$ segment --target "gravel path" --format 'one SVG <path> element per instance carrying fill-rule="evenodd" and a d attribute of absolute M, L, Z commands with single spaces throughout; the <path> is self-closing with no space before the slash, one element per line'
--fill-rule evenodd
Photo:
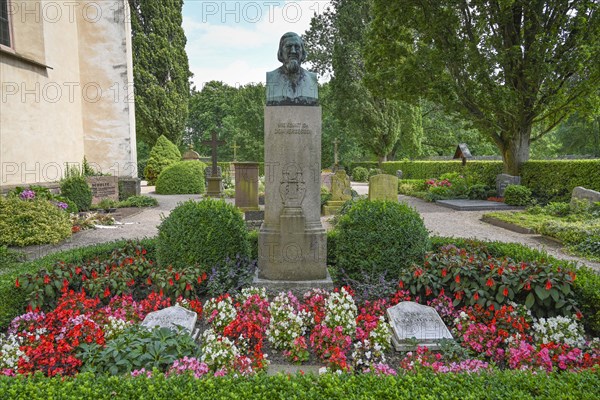
<path fill-rule="evenodd" d="M 600 272 L 600 263 L 591 262 L 565 253 L 560 244 L 535 234 L 520 234 L 482 222 L 480 217 L 486 212 L 482 211 L 457 211 L 415 198 L 399 195 L 399 200 L 407 203 L 418 211 L 423 218 L 427 228 L 432 234 L 441 236 L 471 238 L 483 240 L 520 243 L 529 247 L 544 250 L 556 258 L 574 261 L 592 267 Z M 165 196 L 153 194 L 154 187 L 142 186 L 142 193 L 157 198 L 160 206 L 151 208 L 141 209 L 139 213 L 125 218 L 120 222 L 124 224 L 114 228 L 98 229 L 83 231 L 74 235 L 68 240 L 58 245 L 31 246 L 20 250 L 26 252 L 30 260 L 59 251 L 122 239 L 132 239 L 156 236 L 158 232 L 157 227 L 160 223 L 162 217 L 167 215 L 180 202 L 190 199 L 200 199 L 199 195 L 173 195 Z M 353 189 L 360 194 L 368 194 L 368 184 L 353 183 Z M 323 218 L 324 225 L 329 228 L 328 219 Z M 233 198 L 226 201 L 233 203 Z"/>

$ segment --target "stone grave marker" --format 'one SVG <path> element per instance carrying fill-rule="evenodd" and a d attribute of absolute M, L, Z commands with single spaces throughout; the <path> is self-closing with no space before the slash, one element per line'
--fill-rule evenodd
<path fill-rule="evenodd" d="M 498 197 L 504 197 L 504 193 L 507 186 L 512 185 L 519 185 L 521 182 L 521 176 L 514 176 L 506 174 L 498 174 L 496 180 L 496 186 Z"/>
<path fill-rule="evenodd" d="M 157 327 L 155 326 L 170 328 L 177 327 L 181 327 L 191 335 L 195 340 L 198 335 L 197 329 L 195 328 L 197 319 L 197 313 L 177 305 L 169 307 L 147 314 L 141 324 L 142 326 L 150 328 Z"/>
<path fill-rule="evenodd" d="M 327 172 L 329 173 L 321 173 L 321 185 L 326 187 L 328 191 L 330 191 L 331 193 L 332 185 L 332 178 L 334 175 L 334 173 L 333 173 Z"/>
<path fill-rule="evenodd" d="M 369 200 L 379 200 L 398 201 L 398 179 L 396 176 L 385 174 L 373 175 L 369 180 L 369 189 L 368 196 Z"/>
<path fill-rule="evenodd" d="M 574 204 L 578 200 L 585 200 L 591 203 L 600 202 L 600 192 L 589 189 L 579 186 L 573 189 L 572 194 L 571 200 L 571 204 Z"/>
<path fill-rule="evenodd" d="M 199 161 L 200 159 L 200 155 L 195 150 L 194 152 L 194 148 L 192 144 L 190 144 L 188 149 L 182 156 L 182 160 L 187 161 Z"/>
<path fill-rule="evenodd" d="M 332 215 L 338 212 L 342 205 L 348 200 L 352 198 L 350 179 L 344 170 L 345 169 L 338 169 L 335 174 L 331 179 L 331 189 L 332 197 L 323 208 L 323 215 Z"/>
<path fill-rule="evenodd" d="M 439 348 L 439 341 L 445 339 L 453 339 L 452 335 L 435 309 L 431 307 L 408 301 L 405 301 L 387 309 L 386 313 L 393 332 L 392 341 L 394 348 L 398 351 L 409 351 L 414 350 L 416 345 L 421 346 L 426 346 L 430 349 L 434 350 Z"/>
<path fill-rule="evenodd" d="M 105 199 L 119 201 L 119 195 L 118 184 L 119 178 L 115 176 L 90 176 L 86 178 L 88 183 L 91 187 L 92 193 L 92 204 L 97 204 L 101 201 Z"/>
<path fill-rule="evenodd" d="M 245 162 L 235 162 L 235 205 L 243 211 L 255 211 L 259 210 L 258 195 L 259 167 L 259 163 Z"/>
<path fill-rule="evenodd" d="M 280 40 L 278 58 L 283 64 L 274 71 L 267 72 L 266 87 L 267 103 L 264 114 L 265 215 L 259 234 L 258 277 L 254 284 L 262 285 L 261 280 L 278 283 L 282 281 L 323 281 L 328 277 L 326 262 L 327 250 L 326 232 L 321 222 L 320 213 L 322 111 L 318 101 L 318 83 L 316 74 L 303 69 L 300 65 L 305 57 L 298 57 L 298 52 L 304 49 L 302 37 L 289 31 Z M 294 64 L 294 73 L 286 67 Z"/>
<path fill-rule="evenodd" d="M 211 135 L 211 140 L 201 142 L 202 144 L 211 146 L 211 157 L 212 165 L 211 172 L 210 176 L 206 176 L 207 184 L 207 196 L 212 197 L 222 197 L 223 192 L 222 175 L 217 172 L 219 168 L 217 164 L 217 150 L 218 146 L 226 143 L 225 141 L 217 139 L 217 132 L 213 131 Z"/>

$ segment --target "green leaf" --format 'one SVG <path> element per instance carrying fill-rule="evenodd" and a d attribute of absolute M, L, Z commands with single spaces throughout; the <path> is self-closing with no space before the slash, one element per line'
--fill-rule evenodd
<path fill-rule="evenodd" d="M 560 296 L 558 290 L 554 288 L 553 287 L 550 291 L 550 294 L 552 298 L 555 302 L 558 302 L 560 298 Z"/>
<path fill-rule="evenodd" d="M 531 291 L 526 298 L 525 305 L 528 309 L 531 309 L 535 302 L 535 297 L 533 293 Z"/>
<path fill-rule="evenodd" d="M 536 285 L 534 289 L 535 292 L 538 297 L 542 300 L 544 300 L 549 297 L 550 293 L 550 292 L 543 287 L 544 286 Z"/>

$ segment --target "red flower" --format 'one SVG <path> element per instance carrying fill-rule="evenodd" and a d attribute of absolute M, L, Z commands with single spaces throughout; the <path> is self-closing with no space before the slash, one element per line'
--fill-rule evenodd
<path fill-rule="evenodd" d="M 476 302 L 477 300 L 478 302 L 479 296 L 478 292 L 475 292 L 474 296 L 473 294 L 473 298 Z"/>
<path fill-rule="evenodd" d="M 432 291 L 431 288 L 427 287 L 426 290 L 426 296 L 427 296 L 431 295 Z"/>
<path fill-rule="evenodd" d="M 191 291 L 192 289 L 191 285 L 189 284 L 191 283 L 187 283 L 185 289 L 187 291 Z"/>
<path fill-rule="evenodd" d="M 506 297 L 507 297 L 509 293 L 507 288 L 505 287 L 503 291 L 503 295 Z"/>
<path fill-rule="evenodd" d="M 423 275 L 423 270 L 419 268 L 420 269 L 416 269 L 414 273 L 414 277 L 416 278 L 422 275 Z"/>
<path fill-rule="evenodd" d="M 489 278 L 486 283 L 486 286 L 490 287 L 494 286 L 495 283 L 493 279 L 491 278 Z"/>
<path fill-rule="evenodd" d="M 173 279 L 171 277 L 169 280 L 169 285 L 172 286 L 174 285 Z"/>
<path fill-rule="evenodd" d="M 148 277 L 146 282 L 147 282 L 148 285 L 151 285 L 152 283 L 151 279 L 149 278 L 151 277 Z"/>
<path fill-rule="evenodd" d="M 105 298 L 110 296 L 110 291 L 108 287 L 106 287 L 104 292 L 103 294 Z"/>
<path fill-rule="evenodd" d="M 455 280 L 456 283 L 460 283 L 460 276 L 458 275 L 456 275 Z"/>
<path fill-rule="evenodd" d="M 404 282 L 402 281 L 399 282 L 399 286 L 402 290 L 404 287 Z"/>
<path fill-rule="evenodd" d="M 181 275 L 177 272 L 175 274 L 175 280 L 177 281 L 179 280 Z"/>
<path fill-rule="evenodd" d="M 551 284 L 550 280 L 547 281 L 545 286 L 546 290 L 550 290 L 552 287 L 552 282 Z"/>
<path fill-rule="evenodd" d="M 528 291 L 531 290 L 531 286 L 530 282 L 528 282 L 524 285 L 524 289 Z"/>
<path fill-rule="evenodd" d="M 50 282 L 50 277 L 47 275 L 45 275 L 44 278 L 44 284 L 49 284 Z"/>
<path fill-rule="evenodd" d="M 442 271 L 442 277 L 445 277 L 447 274 L 447 270 L 444 268 Z"/>

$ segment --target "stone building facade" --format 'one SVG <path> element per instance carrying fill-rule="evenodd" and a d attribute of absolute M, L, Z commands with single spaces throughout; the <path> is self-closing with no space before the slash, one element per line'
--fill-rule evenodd
<path fill-rule="evenodd" d="M 133 74 L 130 14 L 127 0 L 80 0 L 76 1 L 24 0 L 0 0 L 0 192 L 5 192 L 14 186 L 36 184 L 52 186 L 63 176 L 66 164 L 80 165 L 85 155 L 89 164 L 99 171 L 123 178 L 137 177 L 136 161 L 135 114 L 133 96 Z"/>

